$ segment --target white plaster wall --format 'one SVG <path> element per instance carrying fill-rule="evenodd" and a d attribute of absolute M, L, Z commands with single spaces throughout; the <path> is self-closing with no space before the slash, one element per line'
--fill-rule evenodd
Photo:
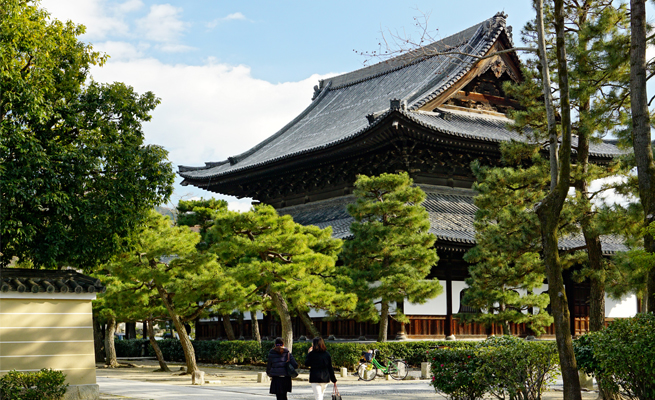
<path fill-rule="evenodd" d="M 252 320 L 251 319 L 251 312 L 247 311 L 245 312 L 244 313 L 244 321 Z M 264 316 L 260 311 L 256 311 L 255 315 L 258 321 L 264 318 Z M 216 318 L 215 320 L 217 320 Z"/>
<path fill-rule="evenodd" d="M 605 316 L 611 318 L 623 318 L 632 317 L 637 314 L 637 299 L 636 295 L 632 294 L 624 297 L 618 300 L 605 296 Z"/>
<path fill-rule="evenodd" d="M 425 302 L 424 304 L 411 303 L 407 301 L 404 304 L 404 313 L 407 315 L 447 315 L 446 281 L 440 280 L 440 283 L 443 288 L 443 292 L 438 296 Z M 466 283 L 463 281 L 452 281 L 453 309 L 453 315 L 459 311 L 460 301 L 460 292 L 467 287 Z"/>
<path fill-rule="evenodd" d="M 320 318 L 325 317 L 328 315 L 326 311 L 324 310 L 318 309 L 320 310 L 310 309 L 309 314 L 310 317 L 313 318 Z"/>
<path fill-rule="evenodd" d="M 548 294 L 548 284 L 542 284 L 541 288 L 536 288 L 534 289 L 534 293 L 539 294 L 545 293 Z M 534 312 L 536 315 L 539 311 L 539 309 L 538 307 L 534 307 Z"/>

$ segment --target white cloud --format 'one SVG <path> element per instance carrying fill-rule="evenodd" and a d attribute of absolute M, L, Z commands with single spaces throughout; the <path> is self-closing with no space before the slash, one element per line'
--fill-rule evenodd
<path fill-rule="evenodd" d="M 82 24 L 86 26 L 86 30 L 85 39 L 104 39 L 110 34 L 114 36 L 127 36 L 130 30 L 128 24 L 125 20 L 128 13 L 136 11 L 142 7 L 143 3 L 139 0 L 130 0 L 120 3 L 109 2 L 105 0 L 43 0 L 40 5 L 50 12 L 54 18 L 64 21 L 70 20 L 77 24 Z"/>
<path fill-rule="evenodd" d="M 219 23 L 234 20 L 247 20 L 246 16 L 240 12 L 236 12 L 228 15 L 224 17 L 214 19 L 213 21 L 209 22 L 206 26 L 211 29 L 212 28 L 216 27 Z"/>
<path fill-rule="evenodd" d="M 110 55 L 110 59 L 115 61 L 120 60 L 126 60 L 139 58 L 143 57 L 143 50 L 147 49 L 150 45 L 144 44 L 138 47 L 128 42 L 110 41 L 95 43 L 93 49 Z"/>
<path fill-rule="evenodd" d="M 173 53 L 178 53 L 196 50 L 194 47 L 180 44 L 168 43 L 164 44 L 161 44 L 156 46 L 156 48 L 164 52 Z"/>
<path fill-rule="evenodd" d="M 163 100 L 153 113 L 153 120 L 144 126 L 148 142 L 163 145 L 170 153 L 169 160 L 178 165 L 204 165 L 204 161 L 217 161 L 242 152 L 252 147 L 281 128 L 310 104 L 314 86 L 322 76 L 314 75 L 299 82 L 273 83 L 253 78 L 249 66 L 232 66 L 209 61 L 204 65 L 197 66 L 165 64 L 153 58 L 125 60 L 111 60 L 102 68 L 95 68 L 92 72 L 95 80 L 102 82 L 120 81 L 132 86 L 139 92 L 151 91 Z"/>
<path fill-rule="evenodd" d="M 180 19 L 182 9 L 168 4 L 152 5 L 147 16 L 136 21 L 139 30 L 147 39 L 159 42 L 176 42 L 187 27 L 187 24 Z"/>
<path fill-rule="evenodd" d="M 230 14 L 223 19 L 225 20 L 246 20 L 246 17 L 241 12 L 238 12 Z"/>
<path fill-rule="evenodd" d="M 144 4 L 141 0 L 129 0 L 114 7 L 120 12 L 123 13 L 127 13 L 136 11 L 142 8 Z"/>

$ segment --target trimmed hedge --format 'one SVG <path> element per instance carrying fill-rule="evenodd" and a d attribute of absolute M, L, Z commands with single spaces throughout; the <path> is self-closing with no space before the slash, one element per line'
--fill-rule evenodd
<path fill-rule="evenodd" d="M 116 353 L 118 357 L 133 357 L 150 356 L 154 356 L 154 352 L 153 352 L 148 339 L 130 339 L 128 340 L 115 340 L 114 342 Z M 145 354 L 142 354 L 142 350 L 144 345 L 146 346 L 146 350 Z"/>
<path fill-rule="evenodd" d="M 327 340 L 326 345 L 331 356 L 335 367 L 346 367 L 353 370 L 360 362 L 362 352 L 372 349 L 379 349 L 379 354 L 378 358 L 383 361 L 387 358 L 392 357 L 402 358 L 410 365 L 419 367 L 421 362 L 426 361 L 429 350 L 438 346 L 448 346 L 454 348 L 472 348 L 476 342 L 448 341 L 423 341 L 401 342 L 367 343 L 333 342 Z M 262 341 L 261 345 L 254 341 L 192 341 L 196 354 L 196 359 L 200 362 L 220 364 L 265 364 L 269 351 L 273 346 L 273 341 Z M 146 348 L 145 356 L 154 357 L 154 352 L 148 340 L 140 339 L 115 341 L 117 357 L 139 357 L 142 353 L 142 347 L 145 342 Z M 184 354 L 178 339 L 164 339 L 157 342 L 163 354 L 166 361 L 184 361 Z M 311 341 L 295 342 L 293 346 L 293 352 L 299 363 L 303 363 L 308 350 L 311 345 Z"/>
<path fill-rule="evenodd" d="M 67 376 L 60 371 L 48 369 L 42 369 L 38 372 L 21 372 L 14 370 L 10 371 L 0 379 L 0 399 L 9 400 L 57 400 L 62 398 L 65 394 L 69 385 L 64 383 Z"/>
<path fill-rule="evenodd" d="M 621 392 L 630 399 L 649 400 L 655 399 L 655 314 L 639 314 L 635 317 L 616 320 L 605 329 L 599 332 L 594 332 L 583 336 L 574 342 L 574 349 L 579 368 L 586 372 L 597 377 L 604 390 L 611 393 Z"/>
<path fill-rule="evenodd" d="M 558 360 L 557 351 L 555 342 L 531 342 L 510 336 L 504 336 L 487 339 L 468 348 L 455 348 L 451 347 L 430 351 L 429 355 L 432 363 L 432 385 L 449 399 L 470 400 L 482 399 L 486 395 L 490 395 L 498 399 L 522 399 L 529 400 L 541 398 L 541 394 L 557 372 Z"/>

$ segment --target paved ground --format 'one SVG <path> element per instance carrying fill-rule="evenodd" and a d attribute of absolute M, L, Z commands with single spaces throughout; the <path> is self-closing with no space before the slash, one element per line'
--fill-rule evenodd
<path fill-rule="evenodd" d="M 135 399 L 161 399 L 165 400 L 182 399 L 196 400 L 223 399 L 248 400 L 275 399 L 269 392 L 269 383 L 257 383 L 257 373 L 263 371 L 264 367 L 231 367 L 219 368 L 205 364 L 199 368 L 206 372 L 205 379 L 208 383 L 203 386 L 192 386 L 188 375 L 180 375 L 179 371 L 181 364 L 169 364 L 172 373 L 153 372 L 159 366 L 152 360 L 129 361 L 133 367 L 127 368 L 106 369 L 100 364 L 96 372 L 102 400 Z M 386 381 L 381 376 L 370 382 L 359 381 L 356 377 L 349 376 L 344 378 L 339 377 L 338 387 L 344 398 L 349 400 L 380 399 L 384 400 L 411 399 L 445 400 L 443 396 L 437 395 L 426 380 Z M 310 385 L 307 381 L 308 375 L 302 371 L 299 380 L 294 381 L 289 399 L 313 399 Z M 556 387 L 543 395 L 544 400 L 562 400 L 562 394 Z M 598 394 L 594 392 L 584 392 L 583 400 L 595 400 Z M 409 374 L 417 378 L 421 372 L 414 370 Z M 324 399 L 330 399 L 331 385 Z"/>

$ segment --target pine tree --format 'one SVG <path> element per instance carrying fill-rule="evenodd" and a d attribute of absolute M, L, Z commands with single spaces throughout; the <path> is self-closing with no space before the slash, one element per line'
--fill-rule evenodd
<path fill-rule="evenodd" d="M 131 280 L 123 280 L 113 274 L 103 266 L 92 275 L 101 280 L 107 289 L 105 293 L 100 293 L 93 303 L 94 310 L 103 320 L 126 321 L 144 321 L 143 337 L 148 336 L 162 371 L 170 371 L 164 359 L 161 351 L 154 337 L 152 326 L 154 322 L 168 320 L 168 314 L 157 294 L 149 285 Z M 106 365 L 113 367 L 118 366 L 113 339 L 113 333 L 106 337 L 107 344 L 105 348 L 106 356 Z"/>
<path fill-rule="evenodd" d="M 265 205 L 258 205 L 251 211 L 243 213 L 231 212 L 221 213 L 208 233 L 209 239 L 212 245 L 209 251 L 215 254 L 230 276 L 247 290 L 247 294 L 242 298 L 243 303 L 253 303 L 255 298 L 262 299 L 277 311 L 281 321 L 282 335 L 287 347 L 291 350 L 293 345 L 293 333 L 291 317 L 293 304 L 322 309 L 332 312 L 341 309 L 350 309 L 354 307 L 355 295 L 342 293 L 330 282 L 337 273 L 335 263 L 343 241 L 331 237 L 331 228 L 321 229 L 315 226 L 305 226 L 295 223 L 290 216 L 279 216 L 273 207 Z"/>
<path fill-rule="evenodd" d="M 354 190 L 357 203 L 349 205 L 348 210 L 355 220 L 350 227 L 354 238 L 346 242 L 342 255 L 345 267 L 352 279 L 353 290 L 358 296 L 358 305 L 357 312 L 360 319 L 379 320 L 380 328 L 378 342 L 387 341 L 388 320 L 393 303 L 402 303 L 405 299 L 414 303 L 421 303 L 436 296 L 443 291 L 437 279 L 425 279 L 439 259 L 433 246 L 437 238 L 429 232 L 430 224 L 427 212 L 421 205 L 426 196 L 420 188 L 415 186 L 407 173 L 403 172 L 399 174 L 383 174 L 377 177 L 358 176 Z M 400 310 L 396 310 L 394 318 L 402 323 L 406 322 L 406 318 Z M 380 312 L 376 308 L 376 304 L 380 304 Z"/>
<path fill-rule="evenodd" d="M 145 289 L 150 293 L 155 293 L 172 321 L 179 336 L 181 345 L 185 355 L 188 374 L 193 374 L 197 369 L 194 350 L 185 328 L 184 323 L 195 319 L 204 314 L 211 307 L 217 304 L 230 302 L 244 297 L 243 288 L 224 273 L 213 254 L 198 251 L 197 246 L 200 240 L 200 235 L 186 227 L 173 226 L 170 219 L 152 211 L 145 225 L 130 238 L 133 251 L 117 255 L 107 266 L 107 271 L 125 284 Z"/>
<path fill-rule="evenodd" d="M 200 200 L 180 200 L 176 208 L 177 214 L 175 223 L 179 226 L 199 227 L 199 232 L 203 240 L 199 244 L 199 248 L 203 250 L 207 249 L 209 245 L 207 242 L 207 231 L 213 224 L 218 214 L 227 211 L 228 202 L 224 200 L 213 199 L 205 199 L 201 198 Z"/>
<path fill-rule="evenodd" d="M 545 311 L 549 303 L 548 294 L 537 293 L 544 281 L 544 265 L 540 255 L 541 247 L 539 221 L 532 208 L 545 196 L 549 186 L 549 163 L 539 155 L 537 147 L 517 143 L 503 146 L 503 153 L 507 154 L 513 151 L 516 157 L 529 157 L 529 167 L 482 168 L 477 162 L 472 166 L 478 182 L 475 187 L 478 193 L 474 200 L 478 208 L 474 225 L 476 229 L 476 246 L 464 255 L 465 260 L 472 264 L 469 268 L 470 277 L 466 280 L 468 288 L 463 299 L 465 304 L 481 311 L 477 313 L 458 315 L 461 319 L 481 322 L 487 324 L 500 323 L 504 334 L 510 334 L 508 322 L 525 323 L 537 334 L 543 332 L 543 328 L 552 323 L 552 318 Z"/>
<path fill-rule="evenodd" d="M 547 280 L 565 386 L 565 398 L 578 398 L 577 374 L 571 344 L 569 313 L 562 277 L 563 270 L 575 264 L 587 265 L 580 277 L 588 277 L 592 281 L 593 325 L 599 329 L 604 321 L 604 278 L 608 264 L 603 259 L 600 244 L 601 227 L 592 200 L 596 194 L 589 190 L 590 181 L 619 173 L 621 164 L 600 166 L 589 163 L 589 145 L 625 119 L 624 98 L 620 94 L 625 82 L 625 55 L 621 50 L 625 41 L 625 7 L 614 8 L 610 1 L 555 2 L 544 9 L 541 1 L 536 1 L 537 21 L 526 26 L 527 39 L 536 41 L 541 49 L 539 59 L 527 61 L 526 80 L 519 86 L 506 86 L 506 92 L 520 101 L 525 108 L 512 113 L 516 129 L 525 134 L 534 143 L 546 143 L 551 154 L 547 163 L 539 157 L 540 148 L 514 144 L 503 146 L 503 157 L 508 167 L 491 173 L 485 172 L 490 181 L 488 187 L 478 186 L 482 197 L 475 202 L 482 208 L 491 208 L 478 214 L 478 247 L 468 255 L 469 260 L 481 262 L 471 269 L 472 283 L 476 288 L 467 295 L 467 302 L 477 298 L 483 305 L 486 292 L 488 304 L 493 301 L 502 308 L 502 300 L 509 301 L 510 312 L 502 311 L 488 319 L 513 317 L 522 320 L 517 312 L 521 304 L 530 305 L 532 294 L 521 300 L 506 288 L 521 288 L 530 293 L 530 286 L 536 287 L 541 267 Z M 579 233 L 585 240 L 585 247 L 561 252 L 558 244 L 562 238 Z M 577 133 L 576 154 L 572 157 L 572 135 Z M 495 196 L 508 201 L 506 207 L 498 203 Z M 569 188 L 576 188 L 576 196 L 569 197 Z M 550 72 L 555 76 L 557 84 L 550 84 Z M 552 54 L 546 51 L 546 42 L 551 42 Z M 556 104 L 551 98 L 553 92 L 559 95 Z M 562 117 L 556 122 L 556 111 Z M 578 119 L 573 122 L 573 109 Z"/>
<path fill-rule="evenodd" d="M 644 211 L 643 227 L 647 227 L 655 222 L 655 162 L 653 156 L 651 140 L 651 116 L 649 110 L 649 102 L 647 92 L 647 76 L 652 66 L 647 63 L 646 52 L 648 44 L 648 25 L 646 21 L 646 0 L 630 0 L 631 17 L 630 68 L 631 121 L 631 136 L 637 167 L 638 184 L 641 203 Z M 648 312 L 655 313 L 655 268 L 650 268 L 647 273 L 645 300 L 645 307 Z M 644 230 L 643 241 L 645 251 L 651 254 L 655 254 L 655 238 L 649 230 Z"/>

